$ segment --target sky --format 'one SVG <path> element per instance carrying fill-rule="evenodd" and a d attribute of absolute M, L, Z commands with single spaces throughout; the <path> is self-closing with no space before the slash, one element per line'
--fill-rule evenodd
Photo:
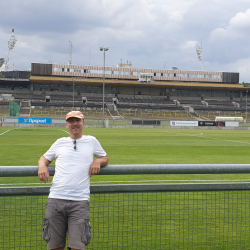
<path fill-rule="evenodd" d="M 132 68 L 170 69 L 176 67 L 182 70 L 202 70 L 202 65 L 196 53 L 196 46 L 201 48 L 204 67 L 205 71 L 240 72 L 240 82 L 250 82 L 250 0 L 102 0 L 0 0 L 1 11 L 0 18 L 0 58 L 7 58 L 8 52 L 8 42 L 14 28 L 17 41 L 14 47 L 10 52 L 9 70 L 31 70 L 31 62 L 46 63 L 55 63 L 68 64 L 70 55 L 70 44 L 72 44 L 72 64 L 79 65 L 86 65 L 103 66 L 104 60 L 104 53 L 100 51 L 99 46 L 109 47 L 109 51 L 105 52 L 105 65 L 115 67 L 120 63 L 132 63 Z"/>

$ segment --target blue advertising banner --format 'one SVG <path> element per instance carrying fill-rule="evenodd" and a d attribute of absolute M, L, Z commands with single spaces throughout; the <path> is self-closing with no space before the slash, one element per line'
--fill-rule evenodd
<path fill-rule="evenodd" d="M 51 124 L 52 122 L 52 118 L 27 118 L 19 117 L 18 119 L 18 123 L 36 124 Z"/>

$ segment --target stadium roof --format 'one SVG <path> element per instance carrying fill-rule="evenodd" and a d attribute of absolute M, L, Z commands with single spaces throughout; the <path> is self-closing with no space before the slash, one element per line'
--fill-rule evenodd
<path fill-rule="evenodd" d="M 250 89 L 245 87 L 241 84 L 236 84 L 214 83 L 208 83 L 186 82 L 170 82 L 158 81 L 146 83 L 138 82 L 140 81 L 110 79 L 106 78 L 105 81 L 105 85 L 120 86 L 132 86 L 155 87 L 159 87 L 159 86 L 167 88 L 198 89 L 205 89 L 228 90 L 237 91 L 241 90 L 244 91 Z M 62 77 L 40 76 L 30 76 L 30 82 L 37 83 L 63 84 L 72 84 L 73 82 L 77 85 L 84 85 L 88 84 L 95 85 L 103 85 L 103 79 L 93 78 L 84 78 L 66 77 Z"/>

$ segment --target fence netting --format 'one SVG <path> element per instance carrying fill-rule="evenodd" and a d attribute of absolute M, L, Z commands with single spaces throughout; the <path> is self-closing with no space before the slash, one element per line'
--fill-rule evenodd
<path fill-rule="evenodd" d="M 10 112 L 9 110 L 9 115 L 15 117 L 19 117 L 20 113 L 20 107 L 17 103 L 10 101 L 9 106 Z"/>
<path fill-rule="evenodd" d="M 90 209 L 90 219 L 92 228 L 93 238 L 87 249 L 214 249 L 250 249 L 250 190 L 244 191 L 224 191 L 180 192 L 115 193 L 99 194 L 91 194 Z M 0 243 L 1 249 L 46 249 L 46 245 L 41 236 L 42 224 L 45 213 L 45 206 L 48 196 L 5 196 L 0 198 Z"/>

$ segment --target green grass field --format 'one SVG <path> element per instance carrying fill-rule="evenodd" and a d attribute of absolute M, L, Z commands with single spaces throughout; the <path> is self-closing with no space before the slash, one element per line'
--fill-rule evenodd
<path fill-rule="evenodd" d="M 109 164 L 250 164 L 250 132 L 246 130 L 203 130 L 181 129 L 143 129 L 85 128 L 83 132 L 87 135 L 93 135 L 98 139 L 109 156 L 110 161 Z M 34 128 L 14 128 L 0 127 L 0 166 L 37 165 L 37 162 L 41 155 L 46 152 L 53 142 L 57 139 L 68 135 L 66 128 L 46 128 L 42 127 Z M 249 181 L 250 175 L 244 174 L 222 175 L 145 175 L 108 176 L 94 176 L 90 179 L 92 184 L 128 183 L 159 182 L 190 182 L 223 181 Z M 8 184 L 23 183 L 26 185 L 29 183 L 42 185 L 37 177 L 9 178 L 0 178 L 0 185 Z"/>
<path fill-rule="evenodd" d="M 91 212 L 90 217 L 93 227 L 93 239 L 88 249 L 211 249 L 249 249 L 249 192 L 240 191 L 222 192 L 192 192 L 140 193 L 91 195 Z M 110 164 L 249 164 L 250 160 L 250 131 L 240 130 L 236 131 L 232 130 L 150 129 L 112 129 L 86 128 L 83 133 L 96 136 L 110 157 Z M 7 249 L 45 249 L 45 243 L 41 239 L 42 219 L 44 215 L 46 196 L 37 197 L 29 196 L 20 196 L 16 197 L 0 197 L 0 245 Z M 0 166 L 37 165 L 38 158 L 46 151 L 56 139 L 68 135 L 66 128 L 12 128 L 0 127 Z M 250 174 L 184 175 L 142 175 L 106 176 L 93 176 L 90 184 L 112 184 L 165 183 L 210 182 L 249 181 Z M 0 182 L 0 187 L 31 185 L 46 185 L 39 181 L 38 177 L 1 177 Z"/>

